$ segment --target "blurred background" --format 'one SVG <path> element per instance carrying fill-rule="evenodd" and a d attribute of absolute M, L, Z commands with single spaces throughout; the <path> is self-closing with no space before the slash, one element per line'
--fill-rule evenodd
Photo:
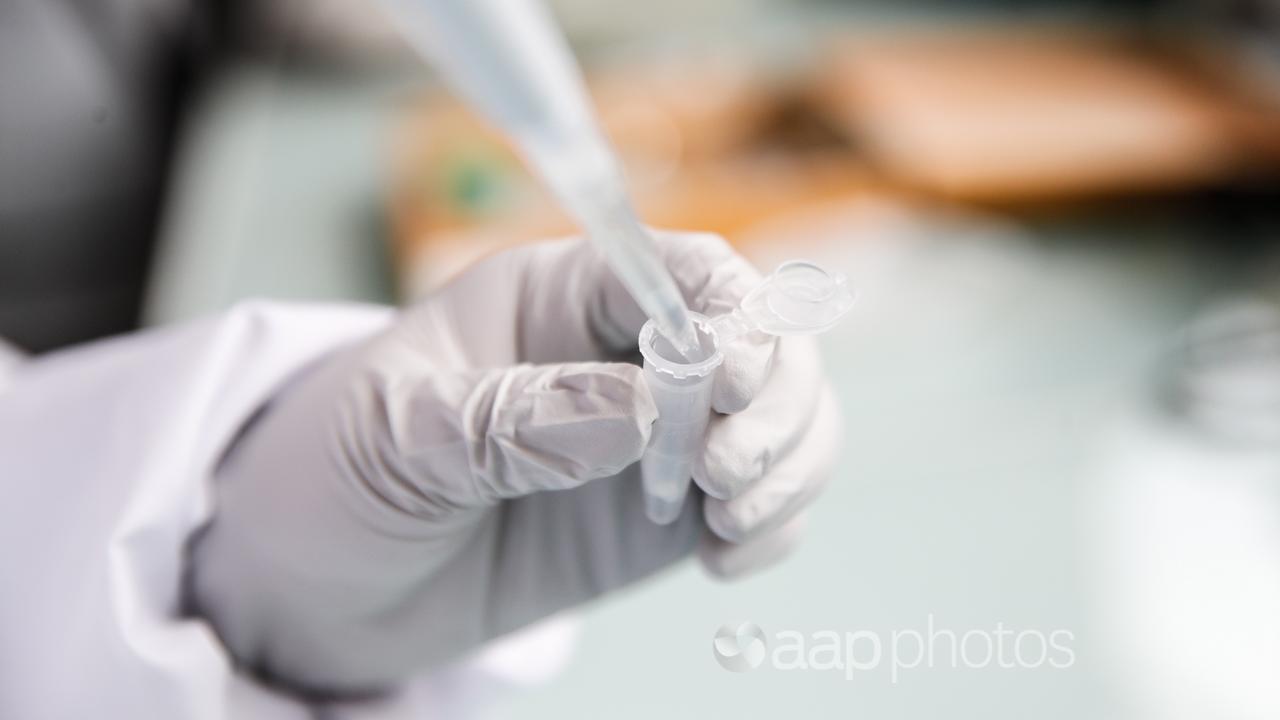
<path fill-rule="evenodd" d="M 601 117 L 623 156 L 644 217 L 651 225 L 721 232 L 764 269 L 787 257 L 808 257 L 845 271 L 861 293 L 853 314 L 822 342 L 847 420 L 845 461 L 796 556 L 775 571 L 736 585 L 714 584 L 689 564 L 585 610 L 576 655 L 548 685 L 495 703 L 495 718 L 869 716 L 983 718 L 1280 718 L 1280 4 L 1274 0 L 973 0 L 945 2 L 870 0 L 557 0 L 551 4 L 583 61 Z M 32 352 L 210 313 L 246 297 L 410 303 L 477 258 L 504 247 L 573 231 L 499 138 L 457 104 L 370 5 L 346 0 L 246 0 L 190 6 L 177 0 L 17 5 L 0 10 L 0 86 L 22 100 L 0 99 L 0 333 Z M 724 672 L 709 651 L 721 623 L 750 620 L 770 632 L 923 629 L 929 616 L 942 628 L 1070 630 L 1077 662 L 1067 669 L 917 669 L 892 682 L 886 672 Z M 84 37 L 106 28 L 85 55 L 60 30 Z M 65 143 L 58 131 L 70 121 L 93 142 Z"/>

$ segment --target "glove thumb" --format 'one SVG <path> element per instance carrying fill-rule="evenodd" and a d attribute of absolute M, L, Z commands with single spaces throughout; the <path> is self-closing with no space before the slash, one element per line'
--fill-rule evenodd
<path fill-rule="evenodd" d="M 480 507 L 539 491 L 573 488 L 593 479 L 614 475 L 641 457 L 658 413 L 637 366 L 618 363 L 571 363 L 552 365 L 528 365 L 451 373 L 434 373 L 411 380 L 409 392 L 387 392 L 388 421 L 394 444 L 421 501 L 435 498 L 454 508 Z"/>

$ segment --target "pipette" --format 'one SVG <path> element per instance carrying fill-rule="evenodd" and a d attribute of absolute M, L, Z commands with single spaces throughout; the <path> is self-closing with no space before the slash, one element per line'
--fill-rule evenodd
<path fill-rule="evenodd" d="M 432 62 L 449 84 L 479 112 L 511 138 L 529 166 L 597 246 L 610 267 L 640 307 L 681 355 L 690 358 L 698 353 L 697 335 L 682 297 L 633 207 L 620 165 L 596 122 L 577 64 L 545 7 L 537 0 L 384 0 L 416 48 Z"/>

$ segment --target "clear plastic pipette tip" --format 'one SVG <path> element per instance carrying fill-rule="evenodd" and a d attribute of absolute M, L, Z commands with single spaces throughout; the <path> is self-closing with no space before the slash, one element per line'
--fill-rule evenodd
<path fill-rule="evenodd" d="M 684 317 L 685 322 L 682 328 L 677 325 L 675 332 L 668 332 L 669 328 L 660 328 L 663 334 L 671 343 L 674 348 L 687 360 L 692 362 L 699 359 L 701 349 L 696 330 L 687 313 L 681 313 Z"/>

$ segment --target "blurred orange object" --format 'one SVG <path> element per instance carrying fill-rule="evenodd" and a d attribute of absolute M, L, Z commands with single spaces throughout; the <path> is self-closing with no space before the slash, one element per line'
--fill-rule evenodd
<path fill-rule="evenodd" d="M 1224 49 L 1187 43 L 1154 43 L 1100 33 L 989 29 L 857 39 L 841 43 L 824 66 L 818 94 L 826 111 L 862 142 L 877 167 L 903 184 L 954 199 L 1004 202 L 1177 189 L 1226 180 L 1261 162 L 1274 167 L 1280 159 L 1280 114 L 1260 99 L 1243 96 L 1233 79 L 1243 71 Z"/>
<path fill-rule="evenodd" d="M 783 79 L 765 72 L 743 57 L 662 58 L 646 64 L 597 70 L 590 84 L 603 124 L 620 152 L 642 219 L 656 226 L 717 232 L 732 240 L 761 237 L 753 228 L 779 228 L 808 209 L 872 193 L 1019 208 L 1102 197 L 1183 191 L 1280 169 L 1280 107 L 1228 49 L 1201 43 L 1145 40 L 1077 30 L 989 29 L 940 32 L 900 31 L 881 36 L 849 38 Z M 478 257 L 516 242 L 575 233 L 575 229 L 499 138 L 449 98 L 433 97 L 412 109 L 393 142 L 395 176 L 391 204 L 397 258 L 408 295 L 428 289 Z"/>
<path fill-rule="evenodd" d="M 812 113 L 796 112 L 795 101 L 760 82 L 748 63 L 736 59 L 619 68 L 597 74 L 590 83 L 601 121 L 620 153 L 641 217 L 653 226 L 703 230 L 732 238 L 759 221 L 799 206 L 848 195 L 866 184 L 867 178 L 846 143 L 833 131 L 811 126 Z M 411 112 L 393 144 L 395 171 L 391 209 L 398 262 L 408 273 L 404 285 L 410 295 L 431 287 L 477 257 L 518 242 L 573 233 L 575 228 L 502 140 L 452 100 L 434 98 Z"/>

